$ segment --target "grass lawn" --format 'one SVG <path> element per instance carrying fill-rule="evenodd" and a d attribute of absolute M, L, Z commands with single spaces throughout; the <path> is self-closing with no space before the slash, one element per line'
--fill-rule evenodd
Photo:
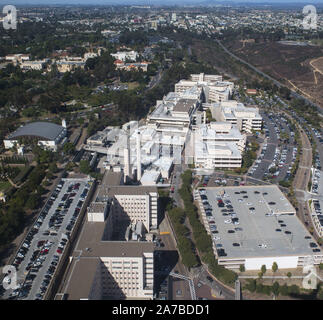
<path fill-rule="evenodd" d="M 8 181 L 0 181 L 0 191 L 4 191 L 3 192 L 7 190 L 11 185 Z"/>
<path fill-rule="evenodd" d="M 131 90 L 135 89 L 139 87 L 139 83 L 137 82 L 130 82 L 126 83 L 119 83 L 123 85 L 128 85 L 128 89 Z"/>

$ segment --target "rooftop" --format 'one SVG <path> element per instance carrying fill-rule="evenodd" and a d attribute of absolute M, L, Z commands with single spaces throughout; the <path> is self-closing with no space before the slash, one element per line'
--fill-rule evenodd
<path fill-rule="evenodd" d="M 191 99 L 180 99 L 176 104 L 174 107 L 173 111 L 176 112 L 185 112 L 189 113 L 191 109 L 196 101 L 197 100 Z"/>
<path fill-rule="evenodd" d="M 54 140 L 67 129 L 62 126 L 58 125 L 54 123 L 46 122 L 32 122 L 20 127 L 15 131 L 11 134 L 10 134 L 8 138 L 9 140 L 13 140 L 23 136 L 29 136 L 38 137 L 47 140 Z"/>
<path fill-rule="evenodd" d="M 223 187 L 215 187 L 205 188 L 207 197 L 212 208 L 214 220 L 217 227 L 218 233 L 215 235 L 221 238 L 214 243 L 220 244 L 227 254 L 226 259 L 235 258 L 283 256 L 310 255 L 314 254 L 308 244 L 314 241 L 311 236 L 309 240 L 304 237 L 310 235 L 307 230 L 299 220 L 295 214 L 295 210 L 288 200 L 276 185 L 267 185 L 265 186 Z M 223 222 L 232 218 L 230 215 L 224 216 L 222 210 L 228 208 L 218 207 L 217 203 L 217 199 L 224 192 L 222 200 L 225 201 L 230 200 L 234 212 L 239 220 L 239 225 Z M 233 243 L 238 243 L 240 246 L 233 246 Z M 228 233 L 228 230 L 233 230 L 233 233 Z"/>

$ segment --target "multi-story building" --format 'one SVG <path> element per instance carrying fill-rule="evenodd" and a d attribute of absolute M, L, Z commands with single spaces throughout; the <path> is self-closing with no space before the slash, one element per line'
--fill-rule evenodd
<path fill-rule="evenodd" d="M 194 164 L 196 168 L 214 169 L 215 168 L 240 168 L 242 163 L 242 156 L 235 142 L 230 142 L 200 141 L 195 141 L 194 158 Z"/>
<path fill-rule="evenodd" d="M 262 118 L 259 113 L 259 109 L 255 107 L 245 107 L 245 105 L 235 100 L 229 100 L 214 104 L 210 107 L 212 114 L 214 114 L 217 121 L 224 121 L 229 122 L 237 126 L 239 130 L 247 132 L 252 132 L 252 130 L 259 131 L 262 127 Z"/>
<path fill-rule="evenodd" d="M 20 68 L 24 70 L 36 70 L 40 71 L 44 69 L 45 69 L 45 67 L 48 62 L 49 61 L 43 60 L 39 61 L 25 61 L 20 64 Z"/>
<path fill-rule="evenodd" d="M 83 61 L 75 61 L 65 60 L 61 60 L 56 62 L 57 67 L 58 71 L 62 73 L 74 71 L 76 68 L 80 68 L 84 69 L 85 65 L 85 62 Z"/>
<path fill-rule="evenodd" d="M 202 88 L 205 98 L 206 102 L 217 102 L 226 101 L 231 97 L 234 86 L 234 83 L 226 81 L 222 81 L 222 76 L 216 75 L 206 75 L 202 73 L 198 75 L 192 74 L 190 80 L 180 80 L 175 86 L 175 93 L 181 93 L 195 86 Z"/>
<path fill-rule="evenodd" d="M 104 233 L 106 226 L 106 222 L 85 222 L 74 252 L 70 258 L 68 270 L 67 279 L 61 293 L 57 296 L 63 296 L 69 300 L 100 300 L 109 299 L 113 300 L 118 299 L 153 299 L 154 269 L 154 246 L 152 242 L 142 241 L 109 241 L 105 240 Z"/>
<path fill-rule="evenodd" d="M 101 184 L 98 190 L 95 201 L 100 203 L 109 202 L 110 206 L 109 212 L 112 214 L 113 225 L 115 226 L 115 232 L 120 232 L 131 223 L 142 222 L 148 232 L 157 228 L 158 203 L 158 193 L 156 187 L 140 186 L 132 187 L 134 186 L 110 186 L 103 184 Z"/>
<path fill-rule="evenodd" d="M 15 65 L 19 63 L 21 63 L 25 61 L 29 61 L 30 59 L 29 55 L 25 54 L 9 54 L 11 55 L 7 55 L 5 58 L 6 61 L 10 61 Z"/>
<path fill-rule="evenodd" d="M 201 142 L 235 142 L 240 152 L 244 151 L 246 143 L 246 135 L 240 133 L 237 127 L 229 122 L 212 122 L 208 124 L 203 124 L 199 125 L 195 131 L 195 137 L 196 141 Z"/>
<path fill-rule="evenodd" d="M 67 277 L 61 293 L 56 296 L 63 296 L 70 300 L 84 299 L 89 300 L 116 299 L 153 299 L 154 275 L 154 249 L 152 234 L 149 233 L 151 229 L 157 228 L 158 195 L 157 188 L 137 186 L 120 186 L 122 173 L 106 172 L 92 203 L 88 208 L 87 217 L 73 253 L 70 257 Z"/>
<path fill-rule="evenodd" d="M 215 82 L 222 81 L 222 79 L 223 79 L 221 75 L 207 75 L 203 73 L 199 73 L 201 74 L 191 74 L 191 80 L 195 82 Z"/>
<path fill-rule="evenodd" d="M 122 51 L 124 52 L 118 52 L 114 54 L 111 54 L 111 56 L 118 60 L 126 61 L 127 60 L 136 61 L 138 56 L 138 53 L 135 51 L 126 52 L 128 51 Z"/>
<path fill-rule="evenodd" d="M 154 124 L 172 127 L 183 128 L 181 127 L 189 128 L 193 117 L 194 113 L 200 104 L 200 99 L 192 99 L 182 98 L 173 102 L 167 100 L 157 101 L 156 107 L 152 113 L 147 116 L 147 122 L 150 124 Z"/>
<path fill-rule="evenodd" d="M 137 62 L 129 63 L 125 63 L 124 61 L 120 60 L 115 60 L 114 63 L 117 69 L 129 71 L 134 70 L 142 70 L 143 72 L 147 72 L 149 63 L 144 61 L 136 63 Z"/>

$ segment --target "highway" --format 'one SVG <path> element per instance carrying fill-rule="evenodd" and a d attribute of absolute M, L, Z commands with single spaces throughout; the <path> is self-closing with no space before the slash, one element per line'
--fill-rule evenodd
<path fill-rule="evenodd" d="M 216 39 L 215 40 L 223 50 L 227 53 L 233 58 L 246 65 L 253 70 L 265 78 L 272 81 L 278 88 L 285 87 L 287 86 L 268 75 L 263 72 L 254 66 L 242 59 L 237 56 L 231 52 L 222 44 L 220 40 Z M 315 106 L 322 115 L 323 113 L 323 108 L 322 108 L 308 99 L 303 96 L 292 90 L 291 91 L 291 96 L 295 98 L 302 99 L 309 104 Z"/>

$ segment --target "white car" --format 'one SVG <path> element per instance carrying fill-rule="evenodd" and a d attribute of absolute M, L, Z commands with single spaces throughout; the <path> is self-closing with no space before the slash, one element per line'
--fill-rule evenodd
<path fill-rule="evenodd" d="M 232 222 L 232 220 L 230 219 L 228 219 L 224 221 L 224 223 L 229 224 L 233 223 Z"/>
<path fill-rule="evenodd" d="M 221 240 L 221 238 L 217 236 L 215 236 L 212 238 L 216 241 Z"/>

